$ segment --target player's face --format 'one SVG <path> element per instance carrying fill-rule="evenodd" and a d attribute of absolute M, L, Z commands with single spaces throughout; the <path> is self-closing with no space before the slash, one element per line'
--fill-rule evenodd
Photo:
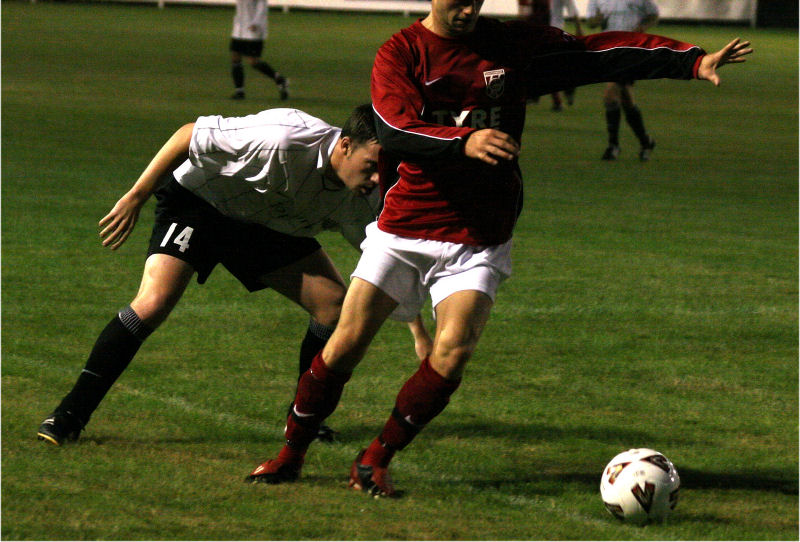
<path fill-rule="evenodd" d="M 360 144 L 350 144 L 345 150 L 343 159 L 336 172 L 337 175 L 347 188 L 356 192 L 366 195 L 373 191 L 379 182 L 378 165 L 379 152 L 381 148 L 376 140 Z"/>
<path fill-rule="evenodd" d="M 474 30 L 484 0 L 432 0 L 431 14 L 435 20 L 437 25 L 447 36 L 458 37 L 466 35 L 470 33 Z"/>

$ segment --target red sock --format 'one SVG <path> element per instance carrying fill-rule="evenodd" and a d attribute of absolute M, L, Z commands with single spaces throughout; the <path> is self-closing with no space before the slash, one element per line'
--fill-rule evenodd
<path fill-rule="evenodd" d="M 285 453 L 292 457 L 303 457 L 306 450 L 317 434 L 320 425 L 335 409 L 338 404 L 344 386 L 352 374 L 342 374 L 334 372 L 325 365 L 320 351 L 314 358 L 309 369 L 300 377 L 292 411 L 287 420 L 287 427 L 285 435 L 287 442 Z"/>
<path fill-rule="evenodd" d="M 302 465 L 304 461 L 304 458 L 307 447 L 300 449 L 294 448 L 287 443 L 284 445 L 276 459 L 278 461 L 285 464 L 287 463 L 291 464 Z"/>
<path fill-rule="evenodd" d="M 455 381 L 444 378 L 431 367 L 429 360 L 425 359 L 416 373 L 404 384 L 397 397 L 394 409 L 378 438 L 369 447 L 363 458 L 364 464 L 386 467 L 396 450 L 401 450 L 410 443 L 419 431 L 445 408 L 452 394 L 460 384 L 460 380 Z"/>
<path fill-rule="evenodd" d="M 387 446 L 377 437 L 372 442 L 365 452 L 364 456 L 362 457 L 361 464 L 383 467 L 387 467 L 394 455 L 396 450 L 393 448 Z"/>

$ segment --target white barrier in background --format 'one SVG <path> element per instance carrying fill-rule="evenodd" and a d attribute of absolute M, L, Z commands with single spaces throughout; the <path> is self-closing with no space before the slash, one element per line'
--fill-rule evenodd
<path fill-rule="evenodd" d="M 755 23 L 757 0 L 656 0 L 663 19 L 706 20 Z M 270 7 L 281 7 L 286 11 L 294 8 L 354 11 L 377 11 L 403 13 L 407 15 L 424 13 L 429 10 L 430 4 L 428 0 L 269 0 Z M 504 16 L 512 16 L 517 14 L 517 0 L 485 0 L 482 13 L 487 15 Z M 176 4 L 197 4 L 234 5 L 236 0 L 154 0 L 162 7 L 165 3 Z M 580 14 L 585 17 L 588 0 L 575 0 Z"/>

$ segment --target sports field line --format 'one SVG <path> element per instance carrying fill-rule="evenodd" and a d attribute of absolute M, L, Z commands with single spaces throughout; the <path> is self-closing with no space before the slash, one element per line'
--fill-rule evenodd
<path fill-rule="evenodd" d="M 725 316 L 772 315 L 783 313 L 783 308 L 774 306 L 760 306 L 756 307 L 744 306 L 739 306 L 729 310 L 692 308 L 677 304 L 671 306 L 660 303 L 657 307 L 650 307 L 633 304 L 622 304 L 618 303 L 610 304 L 597 303 L 581 305 L 577 304 L 537 306 L 524 307 L 523 312 L 531 314 L 544 315 L 564 315 L 573 314 L 588 315 L 604 313 L 611 311 L 622 314 L 640 313 L 659 316 L 723 317 Z"/>
<path fill-rule="evenodd" d="M 233 425 L 239 428 L 264 432 L 265 436 L 269 436 L 270 431 L 266 429 L 267 424 L 248 417 L 227 412 L 214 411 L 203 408 L 181 397 L 165 395 L 117 382 L 109 393 L 122 393 L 127 395 L 156 401 L 172 408 L 176 408 L 193 416 L 199 416 L 227 426 Z M 44 371 L 55 371 L 61 374 L 77 377 L 80 371 L 79 367 L 71 368 L 48 365 L 43 361 L 12 354 L 4 356 L 3 362 L 6 367 L 10 365 L 23 365 L 28 368 Z M 50 398 L 54 403 L 60 399 L 56 395 Z M 66 393 L 66 389 L 62 392 Z"/>

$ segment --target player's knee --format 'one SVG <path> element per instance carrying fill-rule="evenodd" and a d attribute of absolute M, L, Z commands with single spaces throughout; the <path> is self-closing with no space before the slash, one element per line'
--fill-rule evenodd
<path fill-rule="evenodd" d="M 465 366 L 472 356 L 474 349 L 474 345 L 461 343 L 450 343 L 441 340 L 435 345 L 431 361 L 432 367 L 440 374 L 446 378 L 454 379 L 459 378 Z"/>
<path fill-rule="evenodd" d="M 329 294 L 314 300 L 316 301 L 307 308 L 309 313 L 312 318 L 321 324 L 331 327 L 335 327 L 339 321 L 346 291 L 343 287 L 340 291 L 327 292 Z"/>
<path fill-rule="evenodd" d="M 335 370 L 342 372 L 351 372 L 364 356 L 369 345 L 369 341 L 363 333 L 359 333 L 357 329 L 339 326 L 328 341 L 323 351 L 323 358 L 328 366 Z"/>
<path fill-rule="evenodd" d="M 152 329 L 156 329 L 168 316 L 176 304 L 180 296 L 164 294 L 153 294 L 145 296 L 138 296 L 131 302 L 130 306 L 136 313 L 140 320 Z"/>
<path fill-rule="evenodd" d="M 333 328 L 337 326 L 341 312 L 341 304 L 336 305 L 328 305 L 316 308 L 316 309 L 310 312 L 311 317 L 316 321 L 325 326 Z"/>

